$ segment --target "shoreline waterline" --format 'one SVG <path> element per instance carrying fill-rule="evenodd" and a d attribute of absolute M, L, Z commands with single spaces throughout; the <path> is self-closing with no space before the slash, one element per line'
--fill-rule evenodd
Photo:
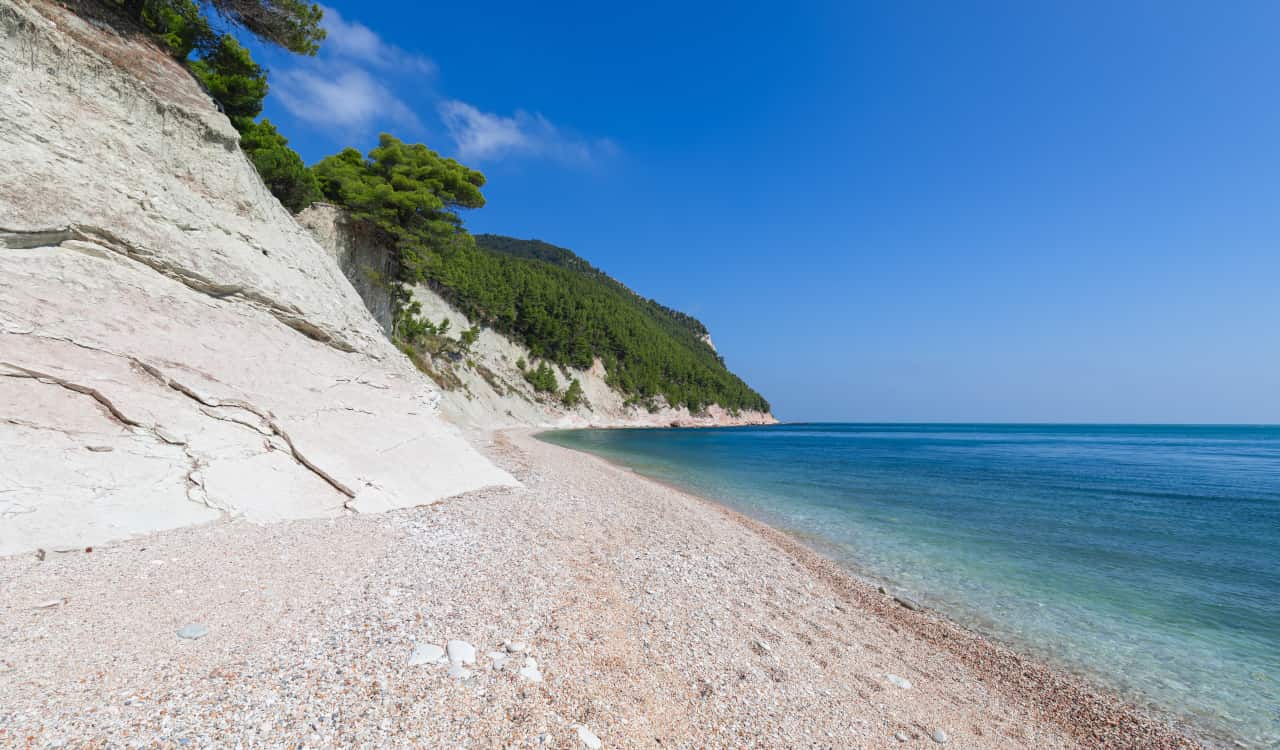
<path fill-rule="evenodd" d="M 812 557 L 838 569 L 841 574 L 869 593 L 891 602 L 892 598 L 876 592 L 880 585 L 889 586 L 891 591 L 918 598 L 929 608 L 930 614 L 978 643 L 974 648 L 1005 652 L 1000 658 L 1012 658 L 1022 665 L 1034 664 L 1052 673 L 1057 686 L 1085 704 L 1101 700 L 1147 721 L 1162 725 L 1173 733 L 1207 747 L 1270 747 L 1265 744 L 1250 744 L 1244 737 L 1210 724 L 1205 724 L 1138 691 L 1126 691 L 1108 680 L 1107 674 L 1084 663 L 1055 657 L 1055 644 L 1012 638 L 979 622 L 949 610 L 947 604 L 883 574 L 872 565 L 864 564 L 847 547 L 802 526 L 789 524 L 783 514 L 762 512 L 756 507 L 740 505 L 718 493 L 712 493 L 669 476 L 656 476 L 625 456 L 594 451 L 578 445 L 553 439 L 556 433 L 606 432 L 602 429 L 587 430 L 543 430 L 532 433 L 538 440 L 596 458 L 609 465 L 682 493 L 713 506 L 727 515 L 774 540 L 783 540 L 798 557 Z M 954 633 L 939 641 L 940 645 L 953 645 L 965 639 L 954 640 Z M 655 429 L 648 432 L 693 432 Z M 725 432 L 753 428 L 725 428 Z"/>

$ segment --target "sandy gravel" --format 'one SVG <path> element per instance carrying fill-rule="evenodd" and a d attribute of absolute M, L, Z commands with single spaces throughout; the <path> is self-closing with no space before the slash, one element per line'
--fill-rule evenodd
<path fill-rule="evenodd" d="M 947 748 L 1151 748 L 1195 746 L 1143 718 L 926 613 L 909 612 L 777 532 L 596 459 L 515 434 L 495 435 L 484 449 L 525 484 L 523 488 L 476 492 L 428 508 L 261 526 L 225 521 L 84 551 L 0 559 L 0 747 L 272 747 L 579 748 L 594 735 L 604 748 L 934 748 L 934 730 L 945 731 Z M 408 663 L 416 644 L 444 645 L 453 638 L 471 643 L 479 655 L 466 680 L 449 678 L 447 665 Z M 524 657 L 514 653 L 502 669 L 492 669 L 504 641 L 525 641 L 543 681 L 518 676 Z M 208 625 L 208 636 L 181 640 L 175 632 L 186 624 Z"/>

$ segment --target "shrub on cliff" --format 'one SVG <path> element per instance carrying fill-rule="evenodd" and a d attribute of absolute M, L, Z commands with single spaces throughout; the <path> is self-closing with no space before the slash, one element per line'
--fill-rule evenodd
<path fill-rule="evenodd" d="M 262 112 L 264 100 L 268 92 L 267 72 L 253 61 L 248 50 L 229 35 L 223 34 L 215 46 L 198 59 L 189 62 L 190 69 L 203 84 L 208 92 L 219 104 L 232 123 L 242 134 L 254 125 L 254 119 Z"/>
<path fill-rule="evenodd" d="M 568 387 L 562 397 L 562 402 L 569 407 L 573 407 L 583 402 L 585 398 L 582 387 L 578 379 L 574 378 Z"/>
<path fill-rule="evenodd" d="M 537 368 L 526 370 L 523 374 L 525 378 L 534 388 L 536 392 L 554 393 L 557 389 L 557 382 L 553 370 L 546 362 L 541 362 Z"/>
<path fill-rule="evenodd" d="M 294 213 L 301 211 L 321 197 L 317 181 L 314 174 L 306 166 L 297 152 L 288 147 L 288 142 L 268 119 L 255 123 L 250 122 L 248 127 L 242 131 L 241 148 L 251 160 L 267 187 L 284 206 Z"/>

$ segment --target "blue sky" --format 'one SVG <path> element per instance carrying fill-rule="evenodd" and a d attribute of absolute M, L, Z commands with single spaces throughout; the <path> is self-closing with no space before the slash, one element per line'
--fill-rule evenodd
<path fill-rule="evenodd" d="M 328 43 L 314 60 L 260 49 L 273 74 L 266 112 L 310 163 L 349 144 L 366 151 L 382 130 L 429 146 L 486 172 L 488 206 L 465 217 L 471 230 L 537 238 L 569 247 L 642 293 L 702 318 L 731 367 L 771 399 L 780 418 L 798 420 L 1280 422 L 1280 3 L 1018 2 L 647 3 L 354 3 L 330 0 Z"/>

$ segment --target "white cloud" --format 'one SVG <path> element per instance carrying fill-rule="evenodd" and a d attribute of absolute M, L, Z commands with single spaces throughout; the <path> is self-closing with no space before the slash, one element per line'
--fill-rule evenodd
<path fill-rule="evenodd" d="M 322 23 L 328 34 L 321 47 L 324 52 L 362 62 L 381 69 L 426 75 L 435 74 L 436 65 L 426 57 L 408 52 L 387 42 L 366 26 L 355 21 L 346 21 L 336 9 L 322 5 L 323 15 Z"/>
<path fill-rule="evenodd" d="M 545 157 L 567 162 L 587 163 L 616 152 L 616 145 L 607 139 L 585 140 L 564 133 L 541 115 L 518 111 L 510 118 L 482 111 L 470 104 L 456 100 L 443 100 L 438 106 L 440 115 L 456 145 L 461 159 L 494 160 L 511 155 L 529 155 Z"/>
<path fill-rule="evenodd" d="M 416 113 L 399 95 L 402 91 L 410 102 L 434 108 L 455 144 L 457 156 L 463 160 L 490 161 L 517 156 L 548 159 L 571 164 L 590 164 L 617 151 L 616 145 L 608 139 L 584 139 L 561 130 L 540 114 L 519 110 L 509 117 L 483 111 L 464 101 L 440 99 L 433 86 L 423 86 L 422 78 L 435 75 L 436 67 L 432 60 L 389 43 L 364 24 L 344 18 L 338 10 L 323 5 L 323 23 L 328 33 L 317 58 L 290 58 L 291 65 L 271 72 L 271 94 L 296 118 L 318 128 L 331 131 L 345 139 L 363 142 L 379 130 L 394 126 L 409 132 L 400 135 L 412 137 L 426 130 Z"/>
<path fill-rule="evenodd" d="M 420 130 L 421 124 L 416 114 L 385 85 L 362 68 L 346 65 L 316 64 L 313 69 L 296 68 L 279 71 L 272 77 L 272 92 L 293 115 L 315 125 L 348 132 L 366 130 L 378 120 L 387 120 Z"/>

